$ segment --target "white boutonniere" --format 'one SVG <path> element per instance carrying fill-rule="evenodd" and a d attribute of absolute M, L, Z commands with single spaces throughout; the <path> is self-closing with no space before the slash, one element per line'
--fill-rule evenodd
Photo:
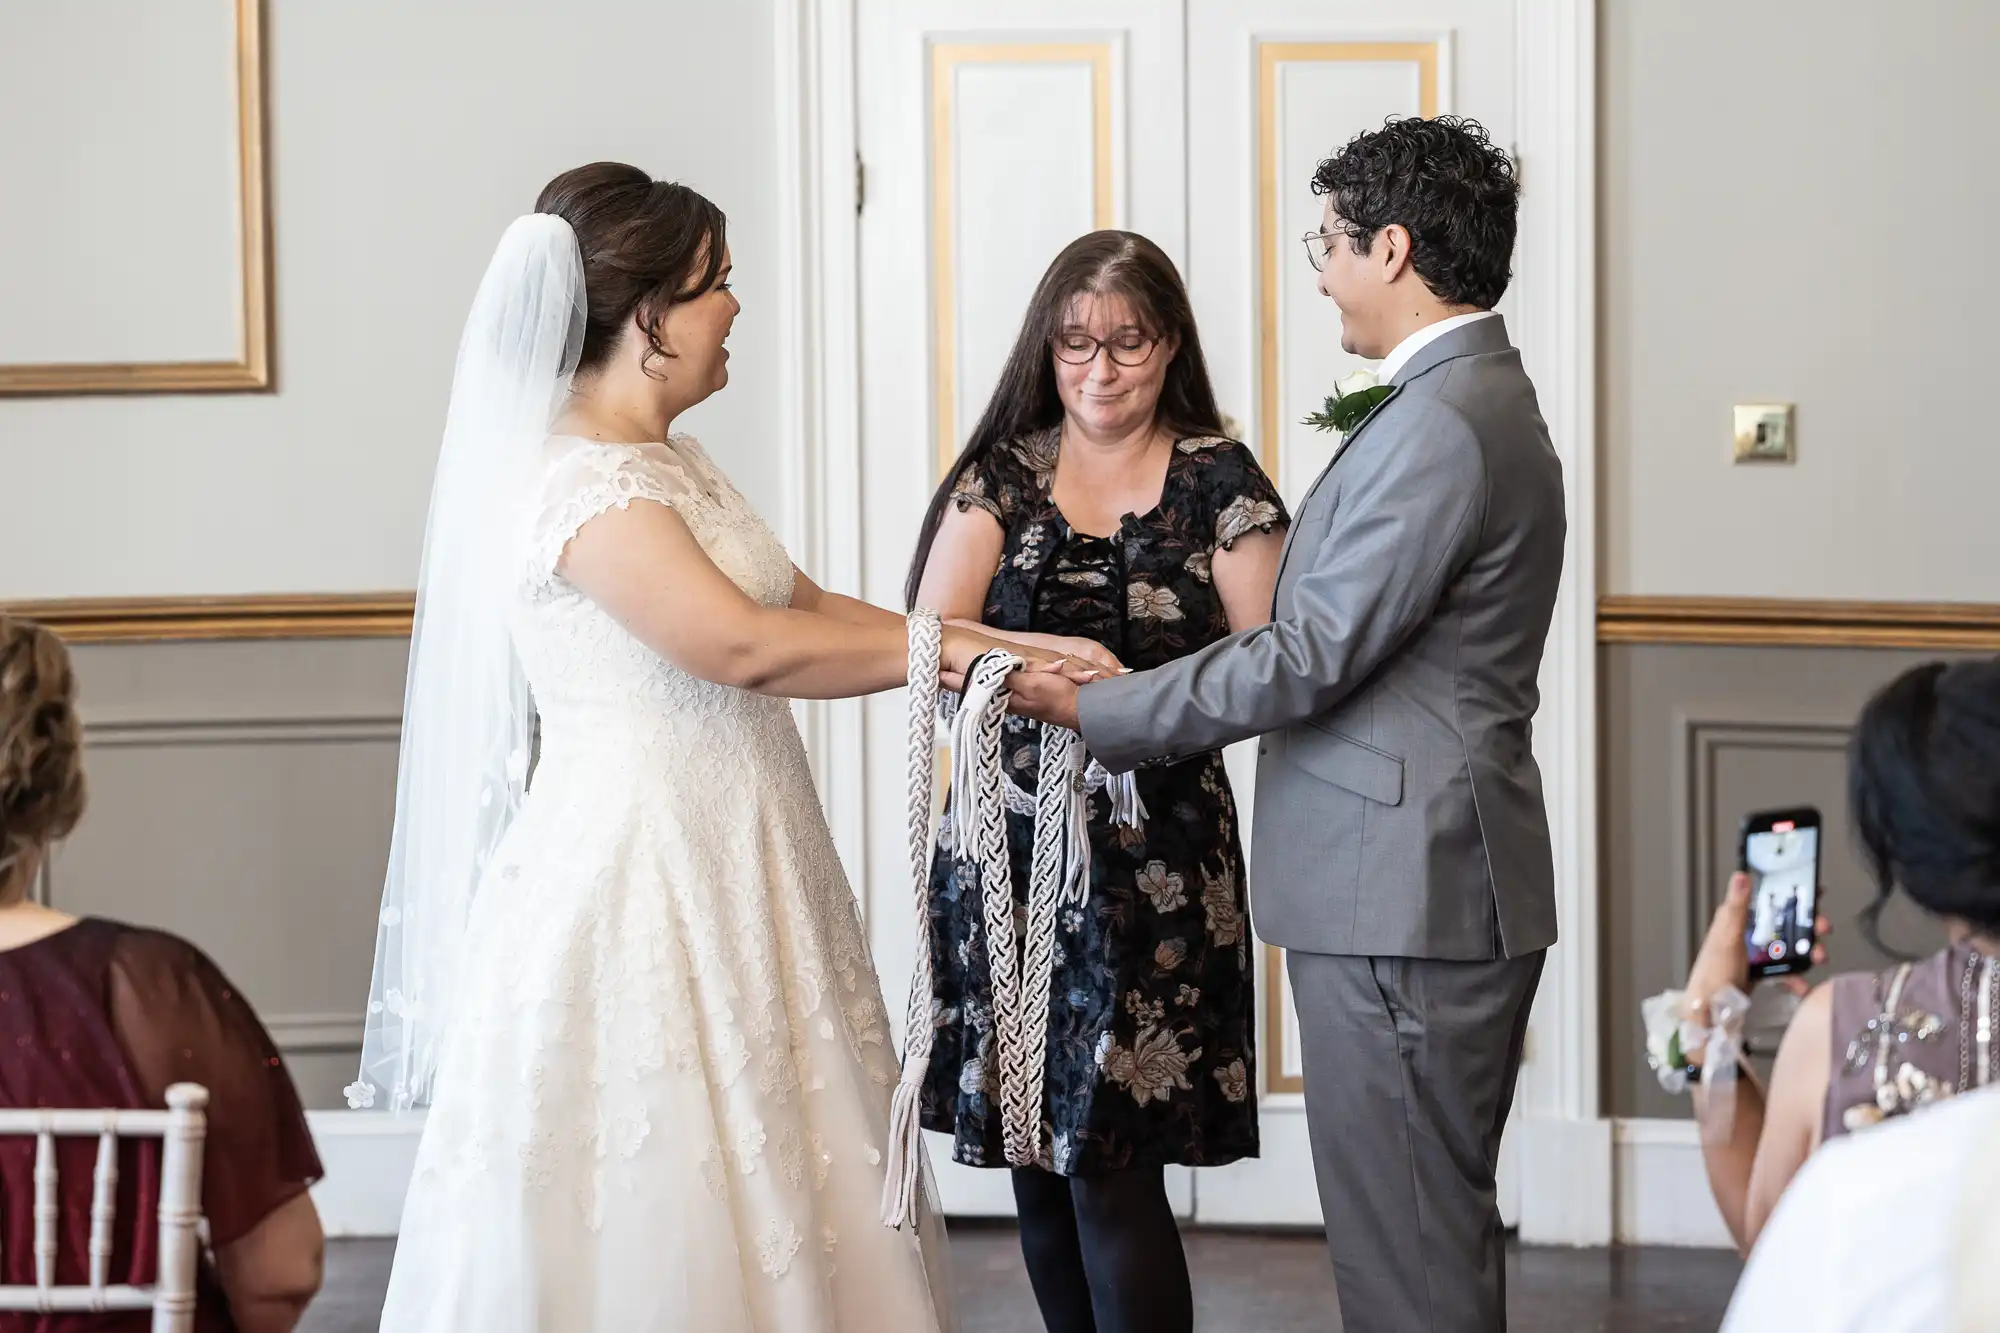
<path fill-rule="evenodd" d="M 1363 421 L 1370 412 L 1393 392 L 1393 388 L 1381 384 L 1376 374 L 1369 369 L 1360 369 L 1336 382 L 1333 395 L 1327 398 L 1322 410 L 1308 415 L 1303 423 L 1322 431 L 1337 432 L 1344 437 Z"/>

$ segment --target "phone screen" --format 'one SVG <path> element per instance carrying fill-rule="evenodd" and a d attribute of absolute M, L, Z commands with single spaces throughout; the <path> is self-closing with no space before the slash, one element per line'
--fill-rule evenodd
<path fill-rule="evenodd" d="M 1816 911 L 1818 827 L 1780 819 L 1767 828 L 1752 827 L 1744 837 L 1744 864 L 1752 879 L 1751 910 L 1746 946 L 1751 969 L 1758 973 L 1799 971 L 1810 965 Z"/>

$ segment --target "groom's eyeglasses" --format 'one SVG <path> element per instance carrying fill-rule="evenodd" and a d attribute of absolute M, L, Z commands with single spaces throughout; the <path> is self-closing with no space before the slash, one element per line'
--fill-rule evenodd
<path fill-rule="evenodd" d="M 1313 231 L 1305 234 L 1302 239 L 1311 265 L 1315 271 L 1323 271 L 1330 250 L 1334 242 L 1342 236 L 1337 232 Z"/>
<path fill-rule="evenodd" d="M 1063 332 L 1053 339 L 1054 352 L 1059 360 L 1071 365 L 1086 365 L 1095 361 L 1100 349 L 1108 351 L 1113 362 L 1122 367 L 1130 368 L 1145 364 L 1158 346 L 1159 339 L 1133 331 L 1122 331 L 1109 340 L 1101 340 L 1079 332 Z"/>

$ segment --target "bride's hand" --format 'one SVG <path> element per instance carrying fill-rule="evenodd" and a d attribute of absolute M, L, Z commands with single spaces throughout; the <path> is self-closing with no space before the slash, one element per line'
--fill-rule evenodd
<path fill-rule="evenodd" d="M 1006 642 L 957 626 L 946 626 L 941 637 L 940 679 L 945 688 L 962 692 L 965 677 L 976 659 L 989 651 L 1000 651 L 1022 658 L 1025 671 L 1059 673 L 1080 685 L 1106 674 L 1106 670 L 1078 657 L 1039 647 Z"/>
<path fill-rule="evenodd" d="M 1050 645 L 1059 653 L 1108 675 L 1122 674 L 1124 670 L 1122 663 L 1109 649 L 1093 640 L 1077 637 L 1062 637 L 1053 640 Z"/>

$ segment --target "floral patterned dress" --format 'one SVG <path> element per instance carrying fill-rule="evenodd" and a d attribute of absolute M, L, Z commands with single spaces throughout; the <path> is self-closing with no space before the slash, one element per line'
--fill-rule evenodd
<path fill-rule="evenodd" d="M 1218 1165 L 1257 1154 L 1255 994 L 1244 863 L 1231 787 L 1219 752 L 1140 768 L 1136 784 L 1147 815 L 1139 831 L 1112 825 L 1107 792 L 1090 796 L 1091 880 L 1088 905 L 1059 915 L 1047 1050 L 1042 1165 L 1064 1176 L 1155 1164 Z M 964 477 L 953 501 L 992 513 L 1006 532 L 1001 564 L 988 589 L 983 620 L 996 629 L 1084 637 L 1105 644 L 1128 668 L 1148 669 L 1195 651 L 1231 632 L 1210 571 L 1212 556 L 1252 530 L 1275 532 L 1290 521 L 1276 491 L 1245 445 L 1222 438 L 1187 438 L 1174 446 L 1159 506 L 1144 516 L 1127 515 L 1113 537 L 1073 532 L 1053 502 L 1058 428 L 1003 445 Z M 1004 1166 L 986 946 L 976 869 L 953 856 L 948 820 L 933 862 L 930 899 L 937 1030 L 922 1103 L 925 1127 L 954 1134 L 954 1159 L 975 1166 Z M 1021 785 L 1032 790 L 1040 761 L 1036 727 L 1009 717 L 1003 737 L 1003 762 Z M 1016 902 L 1024 905 L 1033 820 L 1008 814 Z"/>

